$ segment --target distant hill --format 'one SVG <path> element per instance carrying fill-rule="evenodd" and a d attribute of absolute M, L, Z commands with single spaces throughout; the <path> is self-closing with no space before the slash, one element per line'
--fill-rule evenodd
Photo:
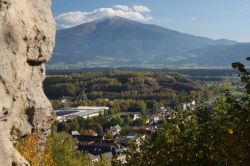
<path fill-rule="evenodd" d="M 207 47 L 189 51 L 190 54 L 194 54 L 198 57 L 194 58 L 191 58 L 187 61 L 191 62 L 194 62 L 198 64 L 205 65 L 226 66 L 224 65 L 230 64 L 235 61 L 246 62 L 245 60 L 247 56 L 250 56 L 250 44 L 238 43 L 237 43 L 233 45 L 223 45 L 207 46 Z"/>
<path fill-rule="evenodd" d="M 110 18 L 106 18 L 87 23 L 71 28 L 57 31 L 56 44 L 53 57 L 49 63 L 53 65 L 68 64 L 78 65 L 84 67 L 95 67 L 102 66 L 117 67 L 121 66 L 164 67 L 183 67 L 206 66 L 222 67 L 227 66 L 232 62 L 243 58 L 250 54 L 250 44 L 242 44 L 232 41 L 223 39 L 221 40 L 214 40 L 203 37 L 195 36 L 164 28 L 159 26 L 140 23 L 119 17 L 114 17 Z"/>
<path fill-rule="evenodd" d="M 75 75 L 76 74 L 64 75 L 55 75 L 52 77 L 47 77 L 43 84 L 45 93 L 49 99 L 60 99 L 66 96 L 75 99 L 80 95 L 82 95 L 83 87 L 88 99 L 94 100 L 95 99 L 105 98 L 112 99 L 122 99 L 145 100 L 165 100 L 167 99 L 177 101 L 176 95 L 184 92 L 189 93 L 193 92 L 194 93 L 202 90 L 202 86 L 198 85 L 197 83 L 186 77 L 180 74 L 172 72 L 154 72 L 146 71 L 148 72 L 140 71 L 117 71 L 105 72 L 87 72 Z"/>

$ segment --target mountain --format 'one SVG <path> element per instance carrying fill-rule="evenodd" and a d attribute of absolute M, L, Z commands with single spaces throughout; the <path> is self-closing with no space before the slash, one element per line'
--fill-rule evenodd
<path fill-rule="evenodd" d="M 177 67 L 207 66 L 212 64 L 214 66 L 223 66 L 228 65 L 228 56 L 230 56 L 230 63 L 237 59 L 237 56 L 243 57 L 247 56 L 247 52 L 250 48 L 250 44 L 242 44 L 232 41 L 223 39 L 219 40 L 215 40 L 199 36 L 195 36 L 164 28 L 159 26 L 141 23 L 119 17 L 113 17 L 111 18 L 105 18 L 87 23 L 71 28 L 57 31 L 56 46 L 54 50 L 54 54 L 50 63 L 51 65 L 66 64 L 77 64 L 84 67 L 93 66 L 141 66 L 145 67 L 149 66 L 162 67 Z M 218 58 L 223 61 L 218 62 L 214 57 Z M 242 52 L 242 48 L 245 52 Z"/>
<path fill-rule="evenodd" d="M 190 54 L 196 55 L 196 57 L 195 58 L 191 58 L 187 61 L 191 62 L 195 62 L 196 64 L 212 66 L 212 65 L 217 66 L 226 66 L 226 65 L 236 61 L 245 62 L 246 64 L 246 57 L 250 56 L 250 44 L 248 43 L 236 43 L 238 44 L 230 45 L 223 45 L 207 46 L 207 47 L 189 51 Z"/>

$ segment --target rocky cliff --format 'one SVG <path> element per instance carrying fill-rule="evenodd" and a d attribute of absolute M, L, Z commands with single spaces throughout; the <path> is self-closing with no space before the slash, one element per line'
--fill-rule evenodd
<path fill-rule="evenodd" d="M 0 0 L 0 150 L 0 162 L 2 166 L 9 165 L 29 165 L 25 159 L 19 154 L 13 146 L 13 143 L 19 138 L 31 134 L 33 131 L 39 133 L 41 140 L 41 144 L 45 142 L 45 137 L 49 132 L 50 126 L 53 121 L 53 116 L 51 112 L 52 108 L 42 89 L 42 84 L 45 74 L 45 68 L 44 63 L 50 59 L 54 45 L 55 31 L 55 25 L 53 17 L 51 13 L 51 0 Z"/>

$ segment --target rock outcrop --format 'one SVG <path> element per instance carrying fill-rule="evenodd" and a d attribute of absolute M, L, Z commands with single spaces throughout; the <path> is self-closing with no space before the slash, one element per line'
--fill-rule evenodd
<path fill-rule="evenodd" d="M 55 31 L 55 25 L 51 10 L 51 0 L 0 0 L 0 166 L 11 165 L 29 165 L 27 161 L 21 156 L 13 146 L 13 143 L 19 138 L 30 134 L 33 132 L 38 132 L 41 138 L 41 143 L 43 142 L 45 137 L 48 133 L 53 119 L 52 108 L 50 103 L 43 92 L 42 85 L 45 75 L 45 67 L 44 63 L 50 59 L 54 45 Z"/>

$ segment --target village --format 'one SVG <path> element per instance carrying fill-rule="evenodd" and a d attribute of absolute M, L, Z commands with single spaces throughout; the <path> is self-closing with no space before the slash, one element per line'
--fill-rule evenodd
<path fill-rule="evenodd" d="M 105 129 L 101 135 L 96 131 L 92 129 L 87 129 L 87 133 L 82 133 L 79 131 L 73 130 L 69 132 L 77 141 L 77 149 L 82 152 L 86 154 L 92 162 L 97 162 L 103 159 L 110 160 L 115 160 L 122 163 L 126 163 L 126 153 L 128 148 L 133 144 L 136 148 L 137 151 L 140 151 L 140 147 L 144 140 L 152 138 L 156 133 L 160 131 L 164 128 L 164 124 L 168 121 L 174 120 L 178 116 L 175 110 L 168 108 L 158 106 L 157 110 L 154 114 L 144 115 L 139 112 L 131 112 L 121 113 L 117 115 L 108 118 L 111 120 L 117 118 L 117 117 L 123 119 L 127 120 L 129 117 L 129 124 L 127 121 L 126 125 L 116 122 L 114 122 L 118 124 L 110 125 Z M 56 119 L 59 124 L 65 122 L 78 118 L 87 119 L 91 121 L 93 118 L 97 118 L 104 115 L 105 111 L 109 111 L 109 107 L 85 106 L 78 106 L 65 109 L 60 109 L 55 111 L 56 115 Z M 182 110 L 188 112 L 194 109 L 196 104 L 194 100 L 189 103 L 182 103 Z"/>

